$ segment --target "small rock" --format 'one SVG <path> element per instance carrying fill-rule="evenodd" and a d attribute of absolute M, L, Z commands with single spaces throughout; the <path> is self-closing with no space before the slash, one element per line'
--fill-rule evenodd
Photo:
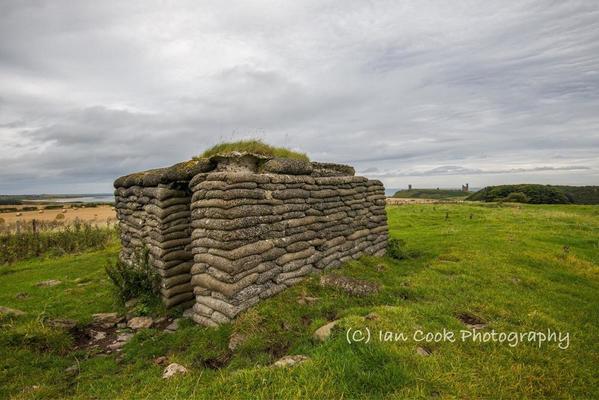
<path fill-rule="evenodd" d="M 61 284 L 62 282 L 63 281 L 52 279 L 49 280 L 41 281 L 36 284 L 36 286 L 41 287 L 53 287 Z"/>
<path fill-rule="evenodd" d="M 321 276 L 320 281 L 321 286 L 340 289 L 351 295 L 358 296 L 364 296 L 373 294 L 379 292 L 379 286 L 377 283 L 368 281 L 355 279 L 350 277 L 333 274 L 329 274 Z"/>
<path fill-rule="evenodd" d="M 337 320 L 328 323 L 322 326 L 315 331 L 313 335 L 313 338 L 319 341 L 324 341 L 331 335 L 333 327 L 335 327 L 339 321 Z"/>
<path fill-rule="evenodd" d="M 154 321 L 154 324 L 157 325 L 161 325 L 168 320 L 167 319 L 166 317 L 165 317 L 160 317 Z"/>
<path fill-rule="evenodd" d="M 77 325 L 77 321 L 69 319 L 52 319 L 47 321 L 47 325 L 56 328 L 68 330 L 72 329 Z"/>
<path fill-rule="evenodd" d="M 90 330 L 90 335 L 93 341 L 98 341 L 106 338 L 106 332 L 102 331 L 100 331 Z"/>
<path fill-rule="evenodd" d="M 135 317 L 129 320 L 127 324 L 128 327 L 135 330 L 143 329 L 152 327 L 153 321 L 151 317 L 143 316 L 145 317 Z"/>
<path fill-rule="evenodd" d="M 118 334 L 116 340 L 119 342 L 126 342 L 130 340 L 134 335 L 135 334 L 131 333 L 125 332 L 126 333 L 122 333 Z"/>
<path fill-rule="evenodd" d="M 116 325 L 118 329 L 122 329 L 127 327 L 127 323 L 125 322 L 121 322 Z"/>
<path fill-rule="evenodd" d="M 138 303 L 140 301 L 136 298 L 132 298 L 125 303 L 125 307 L 128 309 L 135 307 Z"/>
<path fill-rule="evenodd" d="M 306 296 L 303 295 L 299 297 L 297 301 L 298 304 L 304 305 L 308 304 L 308 305 L 316 303 L 319 299 L 318 297 L 314 297 Z"/>
<path fill-rule="evenodd" d="M 5 314 L 15 316 L 21 316 L 26 315 L 26 312 L 20 310 L 2 306 L 0 306 L 0 314 Z"/>
<path fill-rule="evenodd" d="M 231 351 L 235 351 L 238 346 L 244 343 L 247 338 L 246 335 L 245 335 L 241 333 L 235 332 L 230 337 L 228 348 Z"/>
<path fill-rule="evenodd" d="M 79 367 L 77 364 L 73 364 L 73 365 L 65 369 L 65 373 L 70 374 L 74 374 L 78 373 L 79 369 Z"/>
<path fill-rule="evenodd" d="M 427 349 L 420 347 L 419 346 L 416 350 L 417 354 L 421 356 L 429 356 L 431 353 L 431 351 Z"/>
<path fill-rule="evenodd" d="M 93 318 L 94 323 L 102 325 L 105 328 L 110 328 L 114 326 L 123 319 L 116 313 L 97 313 L 92 315 L 92 320 Z"/>
<path fill-rule="evenodd" d="M 377 314 L 373 312 L 372 312 L 368 314 L 364 317 L 367 320 L 379 320 L 380 318 L 381 317 Z"/>
<path fill-rule="evenodd" d="M 168 358 L 165 356 L 159 356 L 153 360 L 153 363 L 157 365 L 163 365 L 167 363 L 168 362 Z"/>
<path fill-rule="evenodd" d="M 179 320 L 177 319 L 175 320 L 165 327 L 165 331 L 170 332 L 174 332 L 178 330 Z"/>
<path fill-rule="evenodd" d="M 193 319 L 194 313 L 193 309 L 192 308 L 188 308 L 190 309 L 185 310 L 182 315 L 183 318 Z"/>
<path fill-rule="evenodd" d="M 111 350 L 116 351 L 122 348 L 126 343 L 127 342 L 122 342 L 116 341 L 106 346 Z"/>
<path fill-rule="evenodd" d="M 281 358 L 274 363 L 273 366 L 281 368 L 282 367 L 290 367 L 306 361 L 310 359 L 306 356 L 302 355 L 289 355 Z"/>
<path fill-rule="evenodd" d="M 188 371 L 185 367 L 179 364 L 175 363 L 172 363 L 167 366 L 163 372 L 162 378 L 164 379 L 168 379 L 178 374 L 186 374 Z"/>

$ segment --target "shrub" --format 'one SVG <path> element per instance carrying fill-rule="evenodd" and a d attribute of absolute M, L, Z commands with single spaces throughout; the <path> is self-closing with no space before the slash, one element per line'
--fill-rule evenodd
<path fill-rule="evenodd" d="M 145 251 L 138 254 L 135 261 L 130 264 L 126 263 L 121 260 L 117 260 L 115 264 L 109 263 L 106 267 L 106 272 L 114 287 L 115 294 L 119 300 L 123 303 L 130 299 L 135 298 L 150 299 L 158 297 L 160 292 L 160 277 L 154 270 L 150 264 L 148 258 L 148 252 Z"/>
<path fill-rule="evenodd" d="M 89 249 L 97 249 L 105 247 L 115 236 L 115 229 L 101 228 L 77 221 L 73 225 L 61 226 L 57 221 L 36 221 L 35 225 L 27 223 L 20 224 L 14 229 L 3 229 L 0 233 L 0 264 L 46 255 L 61 255 L 69 253 L 75 253 Z"/>
<path fill-rule="evenodd" d="M 513 192 L 503 199 L 503 201 L 508 202 L 524 203 L 528 203 L 530 199 L 524 193 L 520 192 Z"/>
<path fill-rule="evenodd" d="M 489 186 L 469 196 L 466 200 L 491 202 L 504 201 L 513 193 L 520 193 L 525 195 L 528 199 L 527 203 L 536 204 L 567 204 L 571 201 L 562 190 L 557 187 L 548 185 L 528 184 L 521 184 L 519 185 L 509 185 Z"/>
<path fill-rule="evenodd" d="M 393 238 L 388 240 L 388 244 L 386 254 L 390 257 L 399 260 L 409 258 L 407 252 L 405 248 L 405 241 L 398 239 Z"/>
<path fill-rule="evenodd" d="M 223 154 L 237 151 L 238 152 L 248 152 L 267 156 L 302 160 L 309 161 L 308 156 L 304 153 L 297 152 L 281 147 L 275 147 L 267 144 L 258 139 L 251 140 L 243 140 L 235 142 L 221 143 L 214 146 L 208 149 L 201 154 L 201 157 L 206 158 L 219 154 Z"/>

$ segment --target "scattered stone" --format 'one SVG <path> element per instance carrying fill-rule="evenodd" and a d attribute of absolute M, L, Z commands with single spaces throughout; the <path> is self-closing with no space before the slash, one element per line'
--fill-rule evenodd
<path fill-rule="evenodd" d="M 153 321 L 151 317 L 144 316 L 142 317 L 135 317 L 130 319 L 127 324 L 128 327 L 134 330 L 144 329 L 149 328 L 153 325 Z"/>
<path fill-rule="evenodd" d="M 106 338 L 107 335 L 106 332 L 102 331 L 90 330 L 90 335 L 93 341 L 98 341 Z"/>
<path fill-rule="evenodd" d="M 316 303 L 319 299 L 318 297 L 311 297 L 303 294 L 298 298 L 297 303 L 303 305 L 308 305 Z"/>
<path fill-rule="evenodd" d="M 162 378 L 164 379 L 168 379 L 178 374 L 186 374 L 188 371 L 185 367 L 179 364 L 175 363 L 172 363 L 167 366 L 163 372 Z"/>
<path fill-rule="evenodd" d="M 116 313 L 98 313 L 91 315 L 94 323 L 102 326 L 102 327 L 107 329 L 113 327 L 123 319 Z"/>
<path fill-rule="evenodd" d="M 351 295 L 358 296 L 364 296 L 373 294 L 379 292 L 379 285 L 373 282 L 351 278 L 350 277 L 333 274 L 329 274 L 327 275 L 323 275 L 320 279 L 321 286 L 340 289 Z"/>
<path fill-rule="evenodd" d="M 165 317 L 160 317 L 154 321 L 154 324 L 157 325 L 161 325 L 167 321 L 167 318 Z"/>
<path fill-rule="evenodd" d="M 188 308 L 190 309 L 187 309 L 183 312 L 182 317 L 185 318 L 192 319 L 195 314 L 193 308 Z"/>
<path fill-rule="evenodd" d="M 246 335 L 243 334 L 238 332 L 234 332 L 230 337 L 229 341 L 228 348 L 231 351 L 235 351 L 239 346 L 240 345 L 244 343 L 247 339 Z"/>
<path fill-rule="evenodd" d="M 375 321 L 380 319 L 380 316 L 377 314 L 373 312 L 372 312 L 368 314 L 364 317 L 367 320 L 375 320 Z"/>
<path fill-rule="evenodd" d="M 69 319 L 51 319 L 46 322 L 48 326 L 61 329 L 70 330 L 74 328 L 77 324 L 77 321 Z"/>
<path fill-rule="evenodd" d="M 121 322 L 116 325 L 118 329 L 123 329 L 127 327 L 127 323 L 125 322 Z"/>
<path fill-rule="evenodd" d="M 302 355 L 289 355 L 283 357 L 276 361 L 272 366 L 280 368 L 285 367 L 290 367 L 306 361 L 309 360 L 309 357 Z"/>
<path fill-rule="evenodd" d="M 429 356 L 431 353 L 431 351 L 425 348 L 421 347 L 417 347 L 416 352 L 418 355 L 423 356 Z"/>
<path fill-rule="evenodd" d="M 29 298 L 29 294 L 25 292 L 20 292 L 15 295 L 15 298 L 20 300 Z"/>
<path fill-rule="evenodd" d="M 76 374 L 79 372 L 79 368 L 78 364 L 73 364 L 73 365 L 65 369 L 65 373 L 72 375 Z"/>
<path fill-rule="evenodd" d="M 133 333 L 125 332 L 123 333 L 119 333 L 117 336 L 116 341 L 121 342 L 126 342 L 130 340 L 134 335 Z"/>
<path fill-rule="evenodd" d="M 174 332 L 178 330 L 179 326 L 179 320 L 177 319 L 175 320 L 165 327 L 165 331 L 168 332 Z"/>
<path fill-rule="evenodd" d="M 125 303 L 125 307 L 128 309 L 135 307 L 138 303 L 140 301 L 136 298 L 132 298 Z"/>
<path fill-rule="evenodd" d="M 36 284 L 36 286 L 41 287 L 53 287 L 61 284 L 62 282 L 63 281 L 52 279 L 49 280 L 41 281 Z"/>
<path fill-rule="evenodd" d="M 115 341 L 107 346 L 107 348 L 113 351 L 117 351 L 121 349 L 126 343 L 127 342 L 123 342 Z"/>
<path fill-rule="evenodd" d="M 313 335 L 313 338 L 317 340 L 322 342 L 326 340 L 331 335 L 333 327 L 335 327 L 339 321 L 337 320 L 328 323 L 322 326 L 315 331 Z"/>
<path fill-rule="evenodd" d="M 21 316 L 26 315 L 26 312 L 20 310 L 2 306 L 0 306 L 0 314 L 5 314 L 15 316 Z"/>
<path fill-rule="evenodd" d="M 153 360 L 153 363 L 157 365 L 164 365 L 168 362 L 168 358 L 165 356 L 159 356 Z"/>

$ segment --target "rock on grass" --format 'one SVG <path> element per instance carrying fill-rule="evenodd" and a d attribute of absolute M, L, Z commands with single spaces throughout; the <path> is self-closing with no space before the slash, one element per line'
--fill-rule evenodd
<path fill-rule="evenodd" d="M 358 296 L 365 296 L 377 293 L 380 288 L 377 283 L 368 281 L 355 279 L 350 277 L 333 274 L 329 274 L 321 276 L 320 281 L 321 286 L 334 288 L 342 290 L 351 295 Z"/>
<path fill-rule="evenodd" d="M 168 379 L 178 374 L 186 374 L 188 371 L 185 367 L 179 364 L 175 363 L 171 363 L 164 369 L 162 377 L 164 379 Z"/>
<path fill-rule="evenodd" d="M 309 359 L 307 356 L 301 355 L 289 355 L 281 358 L 274 363 L 273 366 L 276 367 L 280 368 L 285 367 L 290 367 L 298 364 L 308 360 Z"/>

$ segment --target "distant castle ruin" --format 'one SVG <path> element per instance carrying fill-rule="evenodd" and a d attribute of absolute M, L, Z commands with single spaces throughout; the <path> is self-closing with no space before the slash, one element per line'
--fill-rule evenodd
<path fill-rule="evenodd" d="M 383 255 L 387 245 L 387 224 L 384 187 L 381 182 L 354 175 L 354 169 L 348 166 L 269 157 L 248 153 L 231 153 L 180 163 L 167 168 L 155 169 L 120 177 L 114 182 L 117 214 L 121 232 L 121 260 L 133 264 L 140 251 L 147 251 L 150 264 L 161 277 L 161 295 L 166 306 L 193 306 L 193 319 L 199 324 L 211 326 L 229 322 L 242 311 L 300 281 L 309 273 L 339 266 L 344 262 L 365 255 Z"/>

